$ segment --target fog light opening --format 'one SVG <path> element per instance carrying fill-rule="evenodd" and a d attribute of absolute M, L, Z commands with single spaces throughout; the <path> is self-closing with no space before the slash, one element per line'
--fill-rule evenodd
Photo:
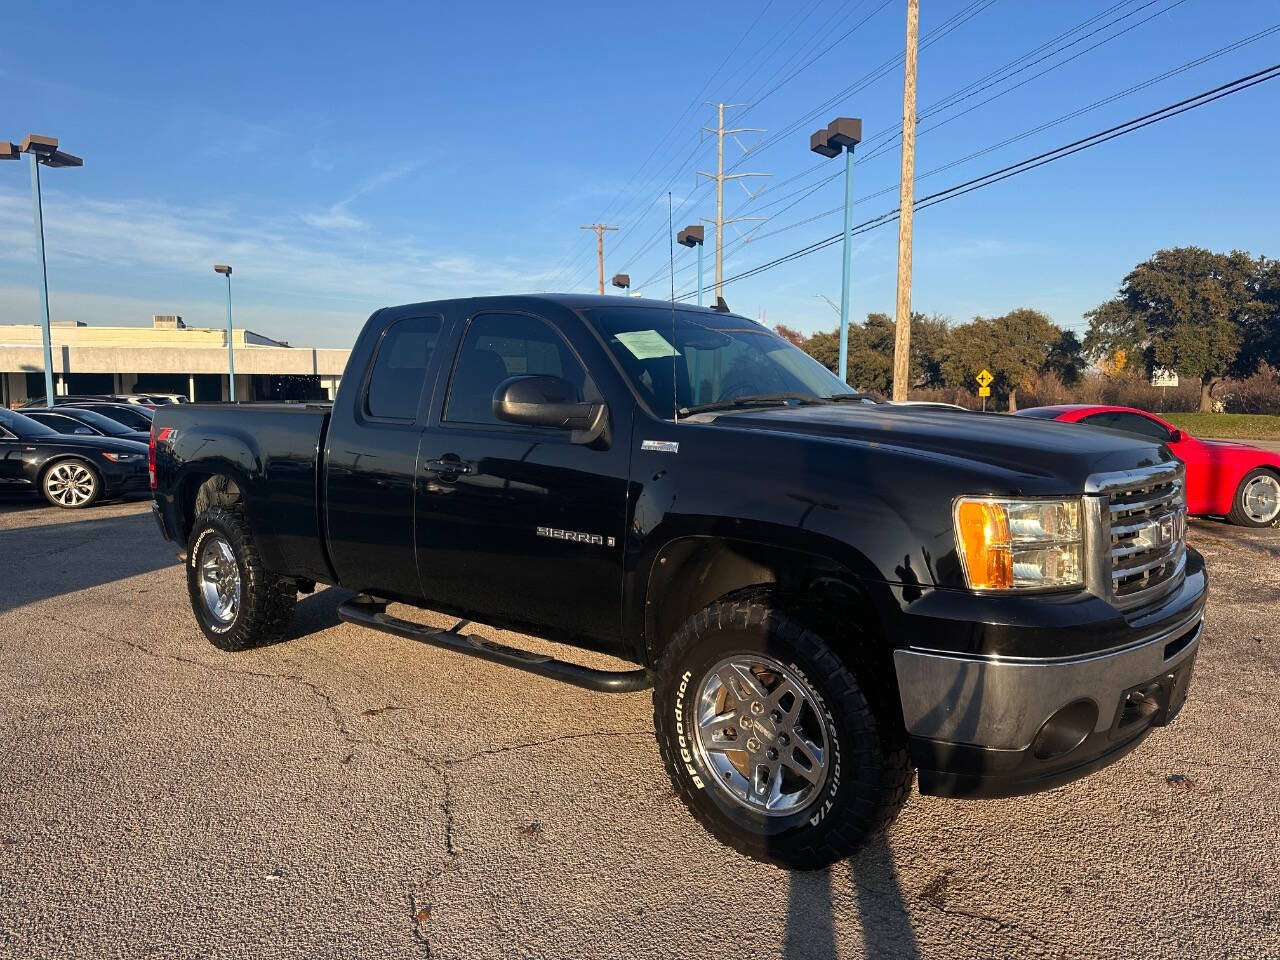
<path fill-rule="evenodd" d="M 1061 708 L 1045 722 L 1032 742 L 1033 755 L 1040 760 L 1050 760 L 1063 756 L 1080 746 L 1096 726 L 1098 715 L 1097 705 L 1090 699 L 1079 699 Z"/>

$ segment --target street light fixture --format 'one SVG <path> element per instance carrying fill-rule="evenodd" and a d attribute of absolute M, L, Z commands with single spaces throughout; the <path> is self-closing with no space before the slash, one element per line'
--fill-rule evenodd
<path fill-rule="evenodd" d="M 697 286 L 697 303 L 699 307 L 703 306 L 703 252 L 705 231 L 703 225 L 691 225 L 680 231 L 677 236 L 677 243 L 691 248 L 696 246 L 698 251 L 697 258 L 698 279 Z"/>
<path fill-rule="evenodd" d="M 56 168 L 83 166 L 82 159 L 58 149 L 58 142 L 56 138 L 29 133 L 20 146 L 8 141 L 0 142 L 0 159 L 17 160 L 22 152 L 29 156 L 32 189 L 37 256 L 40 270 L 40 290 L 46 405 L 53 407 L 55 395 L 52 373 L 53 369 L 50 322 L 39 169 L 40 165 Z"/>
<path fill-rule="evenodd" d="M 811 135 L 810 150 L 826 158 L 833 158 L 845 151 L 844 225 L 842 285 L 839 362 L 838 374 L 841 380 L 847 382 L 847 363 L 851 261 L 852 201 L 853 160 L 854 148 L 862 139 L 862 121 L 858 118 L 837 118 L 826 128 L 817 131 Z"/>
<path fill-rule="evenodd" d="M 226 276 L 227 286 L 227 338 L 229 381 L 229 402 L 235 402 L 233 334 L 231 296 L 231 282 L 232 266 L 224 264 L 214 264 L 214 272 Z"/>

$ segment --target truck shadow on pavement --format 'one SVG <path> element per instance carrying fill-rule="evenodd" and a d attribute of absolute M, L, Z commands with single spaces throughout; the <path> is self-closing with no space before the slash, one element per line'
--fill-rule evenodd
<path fill-rule="evenodd" d="M 882 834 L 852 858 L 827 870 L 790 873 L 786 925 L 781 955 L 784 960 L 827 960 L 839 954 L 834 916 L 836 903 L 850 896 L 856 900 L 863 941 L 862 955 L 866 957 L 919 960 L 920 952 L 887 840 Z"/>
<path fill-rule="evenodd" d="M 99 518 L 79 516 L 75 519 L 57 523 L 40 523 L 29 526 L 0 528 L 0 613 L 19 607 L 82 590 L 114 583 L 177 564 L 174 547 L 154 535 L 153 521 L 148 512 Z"/>

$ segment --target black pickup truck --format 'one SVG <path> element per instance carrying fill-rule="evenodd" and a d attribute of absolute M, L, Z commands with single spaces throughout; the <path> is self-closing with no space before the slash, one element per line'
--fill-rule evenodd
<path fill-rule="evenodd" d="M 1112 762 L 1176 715 L 1185 698 L 1201 631 L 1207 581 L 1201 556 L 1186 547 L 1183 468 L 1166 447 L 1118 434 L 999 415 L 882 404 L 854 392 L 805 354 L 748 318 L 657 301 L 581 296 L 510 296 L 413 304 L 376 311 L 359 336 L 333 405 L 168 405 L 157 410 L 150 453 L 156 517 L 163 536 L 181 545 L 195 618 L 213 644 L 234 652 L 281 639 L 299 594 L 326 583 L 354 592 L 339 614 L 350 621 L 606 693 L 652 688 L 657 741 L 674 786 L 706 828 L 748 855 L 793 867 L 819 867 L 847 854 L 892 821 L 909 795 L 915 770 L 926 795 L 1000 797 L 1059 786 Z M 636 669 L 603 671 L 449 630 L 433 630 L 387 612 L 390 603 L 421 607 L 623 657 Z"/>

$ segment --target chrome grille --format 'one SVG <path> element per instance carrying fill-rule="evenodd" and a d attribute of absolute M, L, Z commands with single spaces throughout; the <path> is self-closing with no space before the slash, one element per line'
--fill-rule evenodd
<path fill-rule="evenodd" d="M 1110 597 L 1117 605 L 1128 608 L 1159 599 L 1176 588 L 1181 581 L 1185 563 L 1185 508 L 1184 477 L 1181 464 L 1147 472 L 1145 476 L 1123 475 L 1116 478 L 1119 483 L 1106 485 L 1105 534 L 1109 539 Z"/>

